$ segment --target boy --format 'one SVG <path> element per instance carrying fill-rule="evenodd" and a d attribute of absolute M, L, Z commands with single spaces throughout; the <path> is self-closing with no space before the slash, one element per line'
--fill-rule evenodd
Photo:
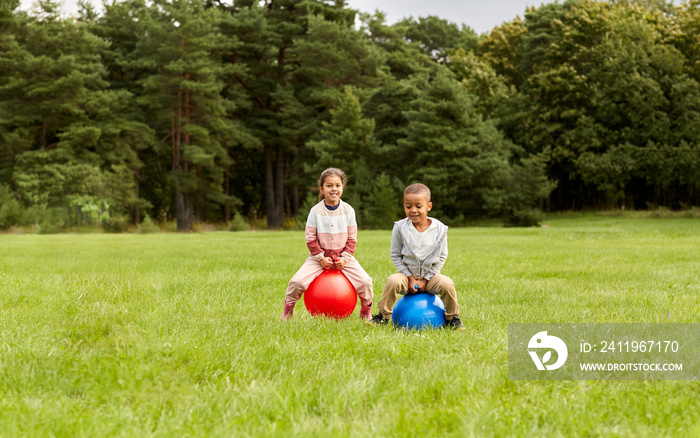
<path fill-rule="evenodd" d="M 455 286 L 452 280 L 440 273 L 448 255 L 447 238 L 447 227 L 436 219 L 426 216 L 432 208 L 430 188 L 422 184 L 411 184 L 404 190 L 404 208 L 407 218 L 396 222 L 393 229 L 390 252 L 392 261 L 399 272 L 389 276 L 378 305 L 379 311 L 368 323 L 375 325 L 383 325 L 388 323 L 399 294 L 404 294 L 427 291 L 440 295 L 445 307 L 446 326 L 458 330 L 466 330 L 458 316 L 459 306 L 457 302 Z"/>

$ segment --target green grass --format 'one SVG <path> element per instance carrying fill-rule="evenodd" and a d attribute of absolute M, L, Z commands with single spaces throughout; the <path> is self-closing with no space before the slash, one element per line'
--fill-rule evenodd
<path fill-rule="evenodd" d="M 700 322 L 700 220 L 688 218 L 656 219 L 589 215 L 549 218 L 546 229 L 463 228 L 450 230 L 450 256 L 443 272 L 456 281 L 466 332 L 437 331 L 409 332 L 363 326 L 356 314 L 344 321 L 312 318 L 300 301 L 292 322 L 279 322 L 286 283 L 307 256 L 302 232 L 266 232 L 130 235 L 0 235 L 0 436 L 331 436 L 646 436 L 700 436 L 700 383 L 688 381 L 510 381 L 507 377 L 507 324 L 514 322 Z M 395 271 L 388 257 L 389 231 L 360 231 L 357 256 L 374 280 L 376 304 L 386 277 Z"/>

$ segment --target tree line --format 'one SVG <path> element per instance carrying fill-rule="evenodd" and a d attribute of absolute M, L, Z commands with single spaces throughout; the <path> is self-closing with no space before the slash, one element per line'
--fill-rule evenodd
<path fill-rule="evenodd" d="M 129 0 L 107 3 L 100 13 L 84 2 L 77 18 L 61 18 L 58 2 L 42 0 L 31 14 L 18 10 L 19 0 L 0 0 L 0 228 L 36 223 L 46 230 L 89 223 L 117 231 L 148 218 L 176 221 L 179 230 L 191 230 L 194 223 L 265 219 L 270 229 L 301 225 L 314 198 L 316 179 L 325 166 L 343 167 L 351 181 L 343 197 L 355 207 L 362 227 L 389 227 L 401 214 L 400 193 L 405 185 L 419 180 L 432 187 L 436 214 L 455 225 L 481 217 L 502 217 L 510 225 L 535 225 L 543 211 L 595 208 L 687 208 L 700 202 L 700 0 L 691 0 L 677 6 L 663 0 L 573 0 L 534 7 L 483 35 L 436 17 L 407 18 L 388 26 L 383 13 L 360 14 L 340 0 Z"/>

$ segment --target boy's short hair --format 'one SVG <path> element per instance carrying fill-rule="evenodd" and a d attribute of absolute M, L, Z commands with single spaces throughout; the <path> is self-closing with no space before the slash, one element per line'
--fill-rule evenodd
<path fill-rule="evenodd" d="M 431 200 L 431 192 L 429 188 L 425 185 L 420 183 L 416 183 L 408 186 L 404 191 L 404 195 L 413 194 L 417 194 L 424 195 L 429 203 Z"/>

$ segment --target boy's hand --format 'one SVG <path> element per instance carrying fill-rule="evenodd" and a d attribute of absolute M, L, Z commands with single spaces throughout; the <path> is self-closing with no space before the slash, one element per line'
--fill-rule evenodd
<path fill-rule="evenodd" d="M 409 294 L 426 291 L 425 290 L 427 286 L 428 282 L 426 279 L 416 280 L 413 276 L 409 276 L 408 278 L 409 282 Z"/>
<path fill-rule="evenodd" d="M 344 267 L 346 263 L 346 261 L 342 258 L 337 258 L 333 264 L 333 268 L 338 270 L 342 270 Z"/>
<path fill-rule="evenodd" d="M 415 293 L 416 289 L 415 287 L 417 283 L 416 282 L 415 278 L 413 276 L 409 276 L 408 279 L 408 284 L 409 282 L 408 289 L 408 293 L 410 294 Z"/>
<path fill-rule="evenodd" d="M 332 266 L 333 268 L 333 262 L 331 258 L 329 257 L 323 257 L 320 261 L 321 264 L 323 269 L 330 269 Z"/>

